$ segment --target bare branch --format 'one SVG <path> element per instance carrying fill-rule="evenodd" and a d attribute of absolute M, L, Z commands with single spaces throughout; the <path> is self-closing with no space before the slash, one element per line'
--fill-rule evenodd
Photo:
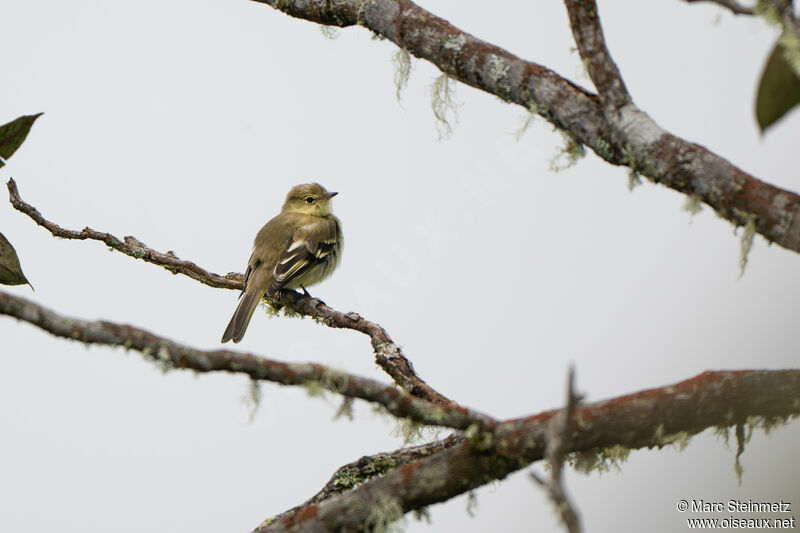
<path fill-rule="evenodd" d="M 572 431 L 568 451 L 585 451 L 618 445 L 633 448 L 661 446 L 674 441 L 676 434 L 687 437 L 710 427 L 752 423 L 754 416 L 773 421 L 800 415 L 800 370 L 707 371 L 694 378 L 666 387 L 648 390 L 576 408 L 574 415 L 576 423 Z M 390 504 L 404 513 L 446 500 L 513 472 L 543 458 L 550 420 L 559 411 L 550 411 L 533 416 L 501 423 L 488 436 L 488 447 L 485 439 L 471 439 L 416 462 L 404 465 L 351 491 L 308 506 L 288 517 L 257 528 L 257 532 L 361 531 L 366 519 L 374 509 Z"/>
<path fill-rule="evenodd" d="M 735 15 L 754 15 L 755 13 L 754 9 L 742 5 L 734 0 L 683 0 L 688 3 L 705 2 L 713 3 L 728 9 Z"/>
<path fill-rule="evenodd" d="M 284 305 L 295 313 L 310 317 L 330 327 L 349 329 L 361 332 L 370 338 L 377 362 L 395 381 L 400 387 L 415 396 L 440 405 L 456 404 L 432 388 L 416 374 L 411 363 L 379 324 L 371 322 L 352 312 L 345 313 L 335 310 L 316 299 L 291 291 L 281 291 L 279 301 L 266 300 L 274 306 Z M 37 209 L 21 199 L 16 183 L 11 178 L 7 185 L 12 206 L 29 217 L 56 237 L 70 239 L 101 241 L 111 248 L 127 255 L 165 268 L 174 274 L 180 273 L 211 287 L 241 290 L 243 286 L 243 275 L 236 273 L 230 273 L 224 276 L 208 272 L 192 262 L 179 259 L 172 251 L 162 253 L 152 249 L 134 237 L 128 236 L 122 240 L 110 234 L 93 230 L 87 227 L 80 231 L 65 229 L 45 219 Z"/>
<path fill-rule="evenodd" d="M 562 474 L 564 458 L 569 448 L 571 421 L 575 410 L 582 397 L 574 391 L 574 367 L 570 366 L 568 377 L 566 405 L 564 409 L 552 417 L 548 426 L 545 456 L 550 466 L 551 472 L 550 480 L 546 481 L 532 471 L 530 475 L 532 479 L 546 490 L 568 532 L 573 533 L 580 533 L 582 529 L 579 515 L 573 503 L 566 493 L 563 483 L 563 478 Z"/>
<path fill-rule="evenodd" d="M 358 460 L 341 467 L 333 474 L 328 482 L 318 493 L 302 504 L 264 521 L 259 527 L 264 527 L 283 520 L 293 520 L 294 515 L 335 495 L 349 491 L 369 480 L 383 475 L 405 464 L 412 463 L 453 446 L 464 441 L 465 437 L 460 433 L 455 433 L 443 440 L 439 440 L 421 445 L 407 448 L 402 448 L 389 453 L 382 453 L 362 457 Z"/>
<path fill-rule="evenodd" d="M 627 104 L 631 103 L 631 98 L 625 85 L 621 75 L 606 46 L 602 28 L 597 10 L 597 6 L 594 0 L 565 0 L 572 30 L 580 55 L 591 79 L 598 90 L 605 103 L 614 109 L 618 109 Z"/>
<path fill-rule="evenodd" d="M 105 321 L 88 321 L 62 316 L 25 299 L 0 292 L 0 314 L 9 315 L 30 323 L 56 336 L 91 344 L 122 347 L 138 351 L 168 368 L 190 369 L 202 372 L 222 371 L 246 374 L 253 379 L 269 381 L 285 385 L 315 385 L 347 397 L 357 398 L 381 405 L 394 416 L 411 419 L 424 424 L 464 429 L 476 424 L 485 429 L 492 429 L 496 423 L 492 418 L 454 404 L 434 404 L 388 385 L 314 363 L 287 363 L 263 358 L 252 354 L 235 352 L 228 350 L 202 351 L 169 340 L 133 326 L 116 324 Z"/>
<path fill-rule="evenodd" d="M 217 274 L 207 272 L 192 262 L 180 260 L 172 251 L 161 253 L 151 249 L 133 237 L 129 236 L 121 240 L 110 234 L 93 230 L 87 227 L 80 231 L 64 229 L 52 222 L 46 220 L 36 208 L 26 203 L 20 197 L 16 183 L 11 177 L 7 184 L 10 202 L 15 209 L 27 215 L 39 225 L 48 230 L 53 236 L 66 239 L 89 240 L 97 240 L 103 242 L 111 248 L 131 257 L 164 267 L 175 275 L 179 273 L 212 287 L 235 289 L 242 289 L 242 277 L 237 274 L 232 277 L 224 277 Z"/>
<path fill-rule="evenodd" d="M 607 116 L 598 97 L 539 64 L 521 59 L 503 49 L 472 36 L 408 0 L 255 0 L 269 5 L 292 16 L 323 24 L 341 26 L 361 25 L 388 39 L 415 56 L 429 61 L 450 77 L 528 109 L 534 109 L 557 127 L 567 130 L 578 142 L 593 149 L 601 157 L 612 164 L 627 166 L 652 180 L 684 193 L 694 195 L 735 225 L 745 225 L 754 220 L 756 231 L 770 241 L 795 251 L 800 251 L 800 196 L 757 179 L 701 146 L 688 142 L 665 131 L 634 104 L 623 105 L 617 117 Z"/>

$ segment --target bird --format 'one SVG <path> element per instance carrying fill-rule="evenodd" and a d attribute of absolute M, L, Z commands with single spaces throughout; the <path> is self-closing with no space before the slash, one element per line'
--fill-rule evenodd
<path fill-rule="evenodd" d="M 222 337 L 222 343 L 232 340 L 235 344 L 242 340 L 254 311 L 264 294 L 272 298 L 282 289 L 301 288 L 307 296 L 306 287 L 317 284 L 331 275 L 340 262 L 343 244 L 343 238 L 340 221 L 332 212 L 331 200 L 338 192 L 329 192 L 318 183 L 295 185 L 287 195 L 280 213 L 267 222 L 256 235 L 245 275 L 244 287 L 239 296 L 240 301 Z"/>

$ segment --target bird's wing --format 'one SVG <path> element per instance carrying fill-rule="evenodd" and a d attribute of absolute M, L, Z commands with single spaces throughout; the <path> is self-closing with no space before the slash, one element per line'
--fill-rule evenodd
<path fill-rule="evenodd" d="M 288 241 L 277 261 L 273 273 L 273 279 L 267 292 L 272 295 L 294 279 L 326 259 L 335 249 L 338 237 L 337 233 L 336 222 L 331 220 L 322 219 L 301 227 L 297 230 Z"/>

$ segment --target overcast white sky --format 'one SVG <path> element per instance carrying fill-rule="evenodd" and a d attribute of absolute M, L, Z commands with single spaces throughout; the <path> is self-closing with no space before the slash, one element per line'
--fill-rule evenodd
<path fill-rule="evenodd" d="M 578 388 L 594 401 L 688 378 L 707 369 L 796 368 L 800 256 L 756 238 L 747 272 L 738 279 L 739 241 L 731 225 L 706 209 L 691 220 L 678 193 L 647 183 L 629 194 L 627 173 L 590 155 L 560 174 L 548 169 L 563 142 L 547 123 L 538 119 L 518 142 L 515 137 L 525 110 L 459 84 L 459 122 L 452 136 L 439 142 L 428 90 L 438 71 L 417 60 L 399 106 L 393 90 L 392 43 L 374 40 L 364 28 L 344 29 L 331 41 L 315 26 L 246 0 L 34 1 L 0 3 L 2 64 L 0 123 L 34 112 L 46 112 L 0 176 L 16 178 L 23 198 L 64 228 L 92 228 L 138 239 L 216 272 L 243 271 L 256 230 L 277 211 L 291 185 L 313 180 L 341 193 L 333 203 L 347 236 L 342 265 L 332 278 L 311 292 L 339 310 L 354 310 L 384 326 L 431 385 L 460 402 L 502 419 L 560 406 L 567 366 L 576 364 Z M 138 354 L 60 341 L 33 327 L 0 316 L 3 370 L 0 375 L 0 531 L 249 531 L 262 520 L 305 500 L 322 486 L 337 467 L 365 455 L 401 446 L 391 423 L 358 404 L 354 421 L 331 421 L 339 402 L 308 398 L 305 391 L 265 384 L 261 408 L 251 424 L 244 402 L 248 380 L 234 375 L 163 374 Z M 662 2 L 599 2 L 610 48 L 637 103 L 668 131 L 700 143 L 770 183 L 800 191 L 796 160 L 800 115 L 796 112 L 761 138 L 751 112 L 757 80 L 777 33 L 758 19 L 734 17 L 712 6 Z M 236 292 L 217 290 L 113 252 L 96 242 L 58 241 L 8 205 L 0 210 L 0 229 L 15 246 L 36 293 L 25 287 L 3 288 L 64 314 L 129 323 L 198 348 L 215 348 L 236 304 Z M 684 531 L 686 517 L 674 509 L 678 499 L 788 501 L 800 508 L 797 457 L 800 427 L 797 422 L 765 436 L 757 432 L 742 458 L 745 474 L 740 487 L 733 470 L 734 452 L 713 435 L 696 436 L 685 450 L 635 451 L 619 473 L 566 476 L 588 531 Z M 463 29 L 591 87 L 581 70 L 562 2 L 465 2 L 429 0 L 421 4 Z M 287 361 L 316 361 L 389 382 L 373 361 L 368 338 L 354 332 L 329 330 L 309 320 L 272 319 L 257 313 L 239 349 Z M 408 531 L 550 531 L 560 527 L 545 494 L 522 473 L 478 491 L 478 515 L 467 516 L 465 496 L 431 508 L 432 525 L 408 520 Z"/>

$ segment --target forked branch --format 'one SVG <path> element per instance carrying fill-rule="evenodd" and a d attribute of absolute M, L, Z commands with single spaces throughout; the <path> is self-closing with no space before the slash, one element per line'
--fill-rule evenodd
<path fill-rule="evenodd" d="M 651 389 L 605 401 L 579 406 L 575 409 L 569 443 L 564 451 L 589 453 L 613 446 L 629 448 L 660 447 L 681 441 L 710 427 L 743 424 L 768 426 L 784 419 L 800 415 L 800 370 L 746 370 L 705 372 L 694 378 L 661 388 Z M 372 513 L 390 508 L 401 514 L 442 502 L 520 469 L 544 457 L 551 418 L 561 411 L 548 411 L 534 416 L 502 422 L 491 432 L 467 431 L 467 440 L 418 461 L 401 466 L 379 478 L 366 482 L 353 490 L 301 508 L 257 528 L 255 532 L 333 532 L 362 531 Z"/>
<path fill-rule="evenodd" d="M 497 46 L 477 38 L 408 0 L 254 0 L 269 5 L 289 15 L 322 24 L 340 26 L 362 26 L 391 41 L 415 56 L 429 61 L 452 78 L 536 112 L 610 163 L 629 167 L 635 172 L 678 191 L 698 198 L 735 225 L 750 225 L 767 240 L 800 253 L 800 195 L 760 180 L 702 146 L 684 140 L 666 131 L 633 103 L 622 105 L 617 113 L 606 113 L 602 99 L 540 64 L 524 60 Z M 621 78 L 607 69 L 595 71 L 595 81 L 615 102 L 625 94 Z M 597 36 L 598 17 L 577 17 L 573 33 Z M 595 29 L 582 27 L 583 21 L 593 25 Z"/>
<path fill-rule="evenodd" d="M 458 405 L 431 387 L 415 373 L 412 364 L 380 325 L 369 321 L 354 312 L 340 312 L 313 298 L 291 291 L 282 291 L 280 301 L 273 301 L 269 303 L 278 306 L 284 305 L 296 313 L 310 317 L 332 328 L 351 329 L 365 334 L 370 338 L 377 362 L 395 381 L 399 386 L 411 394 L 428 401 L 443 405 Z M 239 290 L 243 289 L 243 275 L 231 272 L 225 276 L 209 272 L 190 261 L 181 260 L 171 251 L 161 253 L 149 247 L 131 235 L 120 239 L 108 233 L 93 230 L 87 227 L 80 231 L 65 229 L 46 219 L 36 208 L 22 200 L 15 181 L 11 178 L 7 185 L 12 206 L 29 217 L 57 238 L 101 241 L 111 248 L 124 254 L 165 268 L 174 274 L 182 274 L 211 287 Z"/>

